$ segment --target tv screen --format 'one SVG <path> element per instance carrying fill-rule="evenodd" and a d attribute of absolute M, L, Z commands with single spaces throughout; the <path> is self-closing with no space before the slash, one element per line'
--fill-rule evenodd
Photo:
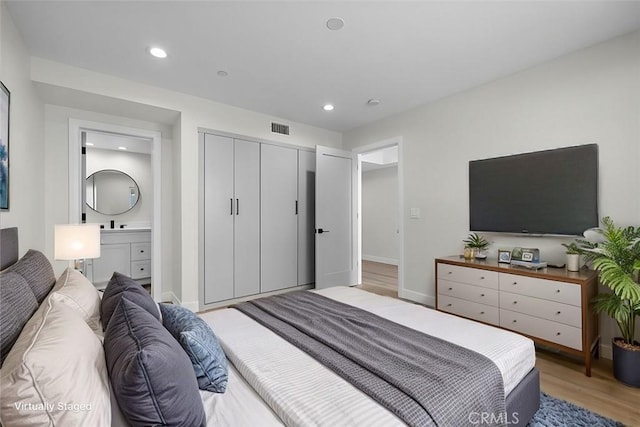
<path fill-rule="evenodd" d="M 598 144 L 583 145 L 481 160 L 469 161 L 470 231 L 565 235 L 580 235 L 587 229 L 598 226 Z"/>

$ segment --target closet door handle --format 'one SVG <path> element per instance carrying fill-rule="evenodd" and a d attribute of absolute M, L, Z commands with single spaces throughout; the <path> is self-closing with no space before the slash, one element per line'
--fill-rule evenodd
<path fill-rule="evenodd" d="M 230 215 L 233 215 L 233 198 L 231 198 L 230 201 Z"/>
<path fill-rule="evenodd" d="M 239 199 L 236 198 L 236 215 L 239 215 Z"/>
<path fill-rule="evenodd" d="M 298 200 L 296 200 L 295 203 L 295 215 L 298 215 Z"/>

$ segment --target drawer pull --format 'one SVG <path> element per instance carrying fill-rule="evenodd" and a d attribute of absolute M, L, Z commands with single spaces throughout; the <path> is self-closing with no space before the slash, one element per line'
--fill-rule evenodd
<path fill-rule="evenodd" d="M 449 287 L 448 290 L 451 291 L 454 289 L 451 287 Z"/>
<path fill-rule="evenodd" d="M 483 311 L 481 311 L 480 314 L 483 315 L 486 313 Z"/>
<path fill-rule="evenodd" d="M 141 248 L 140 253 L 144 253 L 144 249 L 143 251 Z"/>
<path fill-rule="evenodd" d="M 448 271 L 447 275 L 448 273 L 449 275 L 452 274 L 452 271 Z"/>
<path fill-rule="evenodd" d="M 485 276 L 481 276 L 480 279 L 483 280 L 485 279 Z"/>
<path fill-rule="evenodd" d="M 558 290 L 557 288 L 556 293 L 560 293 L 561 292 L 559 288 Z"/>
<path fill-rule="evenodd" d="M 485 297 L 485 294 L 484 293 L 479 296 L 484 297 Z"/>
<path fill-rule="evenodd" d="M 140 271 L 144 271 L 144 267 L 143 269 L 141 266 Z"/>
<path fill-rule="evenodd" d="M 561 311 L 557 311 L 556 314 L 556 315 L 560 315 L 561 313 Z"/>
<path fill-rule="evenodd" d="M 517 304 L 519 302 L 517 301 L 513 301 L 513 304 Z"/>
<path fill-rule="evenodd" d="M 556 335 L 559 336 L 562 334 L 559 332 L 557 332 Z"/>
<path fill-rule="evenodd" d="M 512 285 L 517 285 L 517 282 L 513 282 Z"/>
<path fill-rule="evenodd" d="M 513 323 L 517 323 L 517 320 L 515 319 L 511 322 Z"/>
<path fill-rule="evenodd" d="M 446 305 L 448 306 L 446 307 L 450 307 L 453 305 L 450 303 Z"/>

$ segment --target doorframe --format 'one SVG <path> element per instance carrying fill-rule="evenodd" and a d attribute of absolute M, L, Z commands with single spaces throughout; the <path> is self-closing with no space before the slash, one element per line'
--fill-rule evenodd
<path fill-rule="evenodd" d="M 362 156 L 368 153 L 395 146 L 397 146 L 398 150 L 397 172 L 398 174 L 398 228 L 399 232 L 398 253 L 398 294 L 399 298 L 405 298 L 404 275 L 404 222 L 403 161 L 403 136 L 397 136 L 391 138 L 357 147 L 352 150 L 357 156 L 357 234 L 356 238 L 358 267 L 357 272 L 358 283 L 362 283 L 362 179 Z"/>
<path fill-rule="evenodd" d="M 162 234 L 161 201 L 162 196 L 161 173 L 161 157 L 162 141 L 161 132 L 104 123 L 70 118 L 69 123 L 69 139 L 68 143 L 69 153 L 69 223 L 76 224 L 81 222 L 82 200 L 81 191 L 82 185 L 81 176 L 82 166 L 81 149 L 82 145 L 81 136 L 84 131 L 116 134 L 120 136 L 129 136 L 150 139 L 152 146 L 151 154 L 153 187 L 152 243 L 152 279 L 151 292 L 154 300 L 159 302 L 162 298 L 162 245 L 161 238 Z"/>

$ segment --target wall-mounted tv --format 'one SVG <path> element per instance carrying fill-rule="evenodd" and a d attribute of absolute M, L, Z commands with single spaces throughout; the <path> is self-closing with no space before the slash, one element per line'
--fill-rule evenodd
<path fill-rule="evenodd" d="M 469 161 L 469 184 L 470 230 L 474 231 L 561 235 L 580 235 L 587 229 L 598 226 L 598 144 L 583 145 L 473 161 Z"/>

